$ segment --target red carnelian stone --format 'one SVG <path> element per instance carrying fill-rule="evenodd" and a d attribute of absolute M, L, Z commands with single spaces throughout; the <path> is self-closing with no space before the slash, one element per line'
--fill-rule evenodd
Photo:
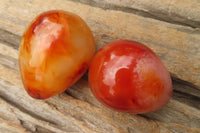
<path fill-rule="evenodd" d="M 132 41 L 123 40 L 119 40 L 108 44 L 99 50 L 93 58 L 89 70 L 89 83 L 92 91 L 95 96 L 100 102 L 109 107 L 120 111 L 134 113 L 138 114 L 145 113 L 157 110 L 167 104 L 169 100 L 172 95 L 172 84 L 170 76 L 167 70 L 159 59 L 154 52 L 144 45 L 140 43 Z"/>
<path fill-rule="evenodd" d="M 72 13 L 63 11 L 50 11 L 43 13 L 36 17 L 26 30 L 23 35 L 21 42 L 19 56 L 19 66 L 22 80 L 25 88 L 31 97 L 41 99 L 45 99 L 64 91 L 77 81 L 86 71 L 89 65 L 91 59 L 95 51 L 95 44 L 94 39 L 92 33 L 86 23 L 78 16 Z"/>

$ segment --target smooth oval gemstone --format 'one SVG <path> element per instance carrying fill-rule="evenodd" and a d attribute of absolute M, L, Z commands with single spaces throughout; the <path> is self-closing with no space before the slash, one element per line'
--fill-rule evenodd
<path fill-rule="evenodd" d="M 20 46 L 19 57 L 19 65 L 22 81 L 26 90 L 31 97 L 39 99 L 45 99 L 55 95 L 64 91 L 75 83 L 86 71 L 88 67 L 92 57 L 95 51 L 95 44 L 93 36 L 91 31 L 85 22 L 78 16 L 72 13 L 63 11 L 49 11 L 43 13 L 36 17 L 23 34 Z"/>
<path fill-rule="evenodd" d="M 89 83 L 92 91 L 95 97 L 102 103 L 108 107 L 120 111 L 124 112 L 128 112 L 138 114 L 150 112 L 157 110 L 167 104 L 169 100 L 172 95 L 172 84 L 170 76 L 167 70 L 155 53 L 143 44 L 137 42 L 124 40 L 119 40 L 106 45 L 97 52 L 93 58 L 91 64 L 89 68 Z"/>

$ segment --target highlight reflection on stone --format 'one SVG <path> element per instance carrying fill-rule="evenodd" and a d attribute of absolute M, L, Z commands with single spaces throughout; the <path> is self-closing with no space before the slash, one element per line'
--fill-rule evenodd
<path fill-rule="evenodd" d="M 77 81 L 86 71 L 89 65 L 91 59 L 95 51 L 95 44 L 93 36 L 89 28 L 85 22 L 78 16 L 72 13 L 63 11 L 49 11 L 39 15 L 29 26 L 24 33 L 21 41 L 19 57 L 19 65 L 21 76 L 24 86 L 27 91 L 29 95 L 35 98 L 42 99 L 48 98 L 57 94 L 64 91 Z"/>

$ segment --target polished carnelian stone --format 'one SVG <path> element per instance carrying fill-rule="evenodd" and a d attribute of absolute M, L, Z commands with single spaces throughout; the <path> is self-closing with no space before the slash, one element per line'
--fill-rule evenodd
<path fill-rule="evenodd" d="M 91 64 L 89 68 L 89 83 L 92 91 L 95 97 L 102 103 L 108 107 L 118 110 L 118 111 L 134 113 L 138 114 L 145 113 L 157 110 L 167 104 L 169 100 L 172 95 L 172 84 L 170 76 L 167 70 L 155 53 L 143 44 L 137 42 L 124 40 L 119 40 L 106 45 L 97 52 L 93 58 Z"/>
<path fill-rule="evenodd" d="M 29 95 L 33 97 L 33 98 L 44 99 L 48 98 L 64 91 L 76 82 L 86 71 L 89 65 L 91 59 L 95 51 L 95 44 L 94 39 L 92 33 L 86 23 L 78 16 L 72 13 L 63 11 L 49 11 L 44 13 L 43 13 L 36 17 L 23 34 L 20 47 L 19 58 L 19 66 L 22 80 L 25 88 Z"/>

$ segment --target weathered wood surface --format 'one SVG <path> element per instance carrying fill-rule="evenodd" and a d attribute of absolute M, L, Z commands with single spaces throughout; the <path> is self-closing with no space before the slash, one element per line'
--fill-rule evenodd
<path fill-rule="evenodd" d="M 38 0 L 0 0 L 0 132 L 5 133 L 9 133 L 34 132 L 38 133 L 49 132 L 61 133 L 68 132 L 117 132 L 121 133 L 126 132 L 131 132 L 135 133 L 140 132 L 148 133 L 183 132 L 200 133 L 200 28 L 200 0 L 168 0 L 128 0 L 124 1 L 120 0 L 77 0 L 73 1 L 61 0 L 48 0 L 44 1 Z M 57 9 L 69 11 L 76 13 L 84 19 L 93 31 L 96 43 L 98 49 L 107 43 L 114 40 L 121 39 L 132 39 L 144 43 L 156 52 L 170 72 L 173 78 L 174 94 L 169 104 L 162 109 L 158 111 L 142 115 L 136 115 L 116 112 L 106 108 L 97 101 L 91 93 L 87 80 L 87 74 L 73 86 L 65 92 L 54 97 L 43 101 L 30 98 L 26 93 L 21 82 L 18 69 L 18 49 L 22 33 L 34 17 L 41 12 L 52 9 Z"/>

